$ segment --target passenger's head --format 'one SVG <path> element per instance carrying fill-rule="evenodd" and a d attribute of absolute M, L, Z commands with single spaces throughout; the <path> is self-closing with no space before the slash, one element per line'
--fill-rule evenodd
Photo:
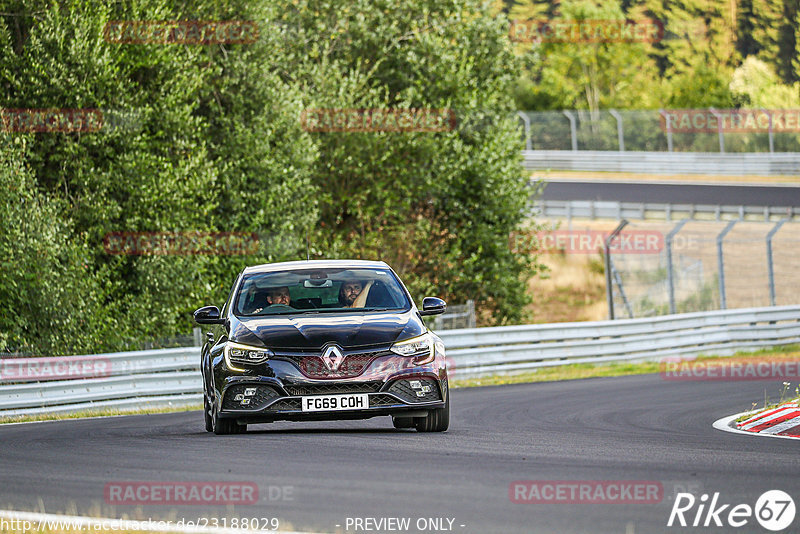
<path fill-rule="evenodd" d="M 346 281 L 341 285 L 339 295 L 339 301 L 342 306 L 351 307 L 363 289 L 364 285 L 361 281 Z"/>
<path fill-rule="evenodd" d="M 290 297 L 289 290 L 287 286 L 277 287 L 269 288 L 267 292 L 267 301 L 270 305 L 279 304 L 285 305 L 289 305 L 290 301 Z"/>

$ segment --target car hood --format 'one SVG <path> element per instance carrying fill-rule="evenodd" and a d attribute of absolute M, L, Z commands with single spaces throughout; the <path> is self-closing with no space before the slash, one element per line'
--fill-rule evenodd
<path fill-rule="evenodd" d="M 232 327 L 230 337 L 232 341 L 253 344 L 257 341 L 271 349 L 322 349 L 324 345 L 334 341 L 343 348 L 350 348 L 374 345 L 388 345 L 396 341 L 410 338 L 424 333 L 425 327 L 413 309 L 405 312 L 380 312 L 303 314 L 291 316 L 281 315 L 267 317 L 239 318 Z"/>

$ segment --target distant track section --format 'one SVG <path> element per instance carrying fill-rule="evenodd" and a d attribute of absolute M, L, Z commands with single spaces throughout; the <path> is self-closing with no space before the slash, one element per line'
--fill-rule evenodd
<path fill-rule="evenodd" d="M 548 181 L 541 196 L 542 200 L 590 200 L 647 203 L 727 205 L 790 207 L 800 207 L 800 186 L 697 185 L 681 184 L 664 184 L 617 182 L 581 181 L 559 181 Z"/>

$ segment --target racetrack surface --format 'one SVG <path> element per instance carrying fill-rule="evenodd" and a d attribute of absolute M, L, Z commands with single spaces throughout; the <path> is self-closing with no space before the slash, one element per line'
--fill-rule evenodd
<path fill-rule="evenodd" d="M 685 487 L 721 493 L 720 502 L 754 504 L 759 495 L 768 489 L 784 489 L 800 504 L 800 479 L 797 468 L 798 442 L 720 432 L 711 426 L 715 419 L 751 408 L 751 403 L 764 398 L 764 388 L 774 400 L 779 382 L 667 382 L 658 375 L 634 376 L 453 390 L 451 430 L 441 435 L 393 429 L 388 417 L 357 421 L 258 425 L 245 435 L 217 436 L 204 432 L 199 412 L 48 422 L 0 427 L 0 508 L 7 509 L 65 512 L 113 517 L 130 512 L 140 517 L 184 519 L 211 515 L 233 517 L 276 517 L 297 530 L 344 531 L 347 517 L 411 517 L 413 526 L 417 518 L 454 517 L 453 532 L 635 533 L 693 531 L 689 528 L 666 527 L 675 488 Z M 103 503 L 106 483 L 125 481 L 189 481 L 253 481 L 260 487 L 260 503 L 236 508 L 187 506 L 110 506 Z M 509 484 L 517 480 L 627 480 L 660 481 L 664 487 L 664 499 L 658 504 L 516 504 L 509 501 Z M 269 494 L 269 486 L 293 486 L 292 494 L 285 499 Z M 752 520 L 736 532 L 765 532 Z M 730 526 L 713 532 L 732 532 Z"/>
<path fill-rule="evenodd" d="M 566 180 L 548 181 L 541 196 L 542 200 L 590 200 L 641 203 L 652 203 L 759 206 L 779 207 L 800 206 L 800 187 L 780 185 L 770 186 L 730 185 L 710 185 L 635 183 L 588 181 Z"/>

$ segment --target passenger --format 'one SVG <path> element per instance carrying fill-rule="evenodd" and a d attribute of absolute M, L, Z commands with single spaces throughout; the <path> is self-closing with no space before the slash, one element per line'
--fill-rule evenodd
<path fill-rule="evenodd" d="M 364 307 L 369 290 L 373 283 L 373 281 L 369 281 L 365 283 L 361 281 L 346 281 L 341 285 L 339 293 L 339 302 L 342 307 L 351 308 L 359 308 Z"/>

